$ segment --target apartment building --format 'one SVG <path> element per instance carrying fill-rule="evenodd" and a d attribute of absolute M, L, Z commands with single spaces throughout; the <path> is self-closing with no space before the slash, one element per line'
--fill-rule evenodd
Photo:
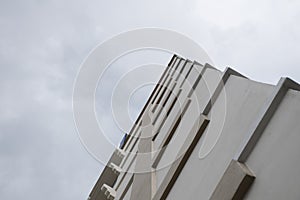
<path fill-rule="evenodd" d="M 121 200 L 129 199 L 134 200 L 158 200 L 162 199 L 179 200 L 185 199 L 218 200 L 241 199 L 300 199 L 300 85 L 289 78 L 281 78 L 276 85 L 267 84 L 254 81 L 230 68 L 220 71 L 207 63 L 203 65 L 174 55 L 165 70 L 147 102 L 129 133 L 125 135 L 119 147 L 115 150 L 87 199 L 94 200 L 116 199 Z"/>

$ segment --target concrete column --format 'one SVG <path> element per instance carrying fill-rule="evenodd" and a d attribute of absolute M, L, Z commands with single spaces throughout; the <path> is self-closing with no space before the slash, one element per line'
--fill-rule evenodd
<path fill-rule="evenodd" d="M 152 196 L 152 186 L 153 180 L 152 182 L 151 163 L 152 140 L 153 125 L 152 127 L 151 122 L 151 121 L 149 116 L 148 116 L 146 112 L 142 120 L 142 131 L 141 138 L 138 145 L 138 154 L 136 160 L 135 173 L 133 181 L 132 186 L 131 200 L 151 200 Z"/>
<path fill-rule="evenodd" d="M 252 184 L 255 178 L 255 176 L 245 164 L 237 162 L 239 161 L 232 160 L 225 172 L 223 176 L 218 184 L 211 197 L 210 200 L 236 200 L 243 199 L 244 195 L 245 195 Z"/>

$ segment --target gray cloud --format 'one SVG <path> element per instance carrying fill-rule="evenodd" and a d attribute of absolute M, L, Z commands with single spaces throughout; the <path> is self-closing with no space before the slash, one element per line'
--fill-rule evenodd
<path fill-rule="evenodd" d="M 219 68 L 231 66 L 253 79 L 272 83 L 276 83 L 280 76 L 289 76 L 300 82 L 299 54 L 300 50 L 300 32 L 298 24 L 300 17 L 300 2 L 295 0 L 238 1 L 234 0 L 224 2 L 216 1 L 185 1 L 181 0 L 169 1 L 88 1 L 36 1 L 4 1 L 0 3 L 0 115 L 0 199 L 46 199 L 85 199 L 96 181 L 102 166 L 90 156 L 81 144 L 76 132 L 72 114 L 72 87 L 80 64 L 94 46 L 115 34 L 134 28 L 151 26 L 171 29 L 187 35 L 203 46 Z M 120 135 L 110 118 L 103 118 L 107 125 L 107 129 L 117 135 L 111 137 L 117 142 Z M 159 62 L 167 63 L 168 56 L 156 57 Z M 132 108 L 137 113 L 142 97 L 137 95 L 138 107 Z M 120 71 L 116 70 L 109 75 L 118 78 Z M 115 65 L 131 64 L 132 58 Z M 106 103 L 99 101 L 100 109 L 106 109 Z M 103 94 L 104 99 L 110 93 L 109 87 Z M 142 93 L 147 97 L 147 90 Z"/>

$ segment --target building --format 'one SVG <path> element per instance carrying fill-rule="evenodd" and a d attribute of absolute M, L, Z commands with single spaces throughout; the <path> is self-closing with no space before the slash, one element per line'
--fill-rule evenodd
<path fill-rule="evenodd" d="M 229 68 L 222 72 L 207 64 L 203 65 L 182 58 L 174 55 L 128 135 L 125 135 L 119 148 L 115 150 L 89 196 L 89 200 L 121 199 L 144 200 L 152 200 L 166 199 L 174 200 L 191 199 L 212 200 L 247 199 L 300 199 L 300 85 L 288 78 L 281 78 L 276 85 L 272 85 L 256 82 Z"/>

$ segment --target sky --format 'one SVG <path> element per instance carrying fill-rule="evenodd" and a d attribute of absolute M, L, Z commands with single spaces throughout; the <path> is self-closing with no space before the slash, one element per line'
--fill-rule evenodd
<path fill-rule="evenodd" d="M 144 27 L 157 27 L 173 30 L 189 37 L 202 46 L 214 62 L 215 66 L 222 70 L 229 66 L 254 80 L 275 84 L 282 77 L 286 76 L 300 82 L 300 25 L 300 0 L 238 0 L 220 1 L 188 0 L 142 1 L 138 0 L 118 1 L 48 0 L 0 0 L 0 196 L 1 200 L 24 199 L 67 200 L 86 199 L 100 173 L 103 166 L 89 154 L 79 139 L 74 122 L 72 108 L 72 97 L 73 85 L 82 62 L 96 45 L 121 32 Z M 121 65 L 136 65 L 141 62 L 154 60 L 166 66 L 170 57 L 169 53 L 149 52 L 132 54 L 130 59 L 117 62 L 113 64 L 116 70 L 110 76 L 115 77 Z M 128 109 L 131 116 L 134 120 L 152 87 L 148 86 L 139 92 L 134 93 Z M 107 128 L 112 131 L 110 137 L 118 141 L 122 133 L 115 128 L 113 122 L 107 118 Z M 99 95 L 99 107 L 104 107 L 108 90 Z M 108 85 L 113 84 L 108 77 Z M 99 116 L 104 116 L 100 111 Z"/>

